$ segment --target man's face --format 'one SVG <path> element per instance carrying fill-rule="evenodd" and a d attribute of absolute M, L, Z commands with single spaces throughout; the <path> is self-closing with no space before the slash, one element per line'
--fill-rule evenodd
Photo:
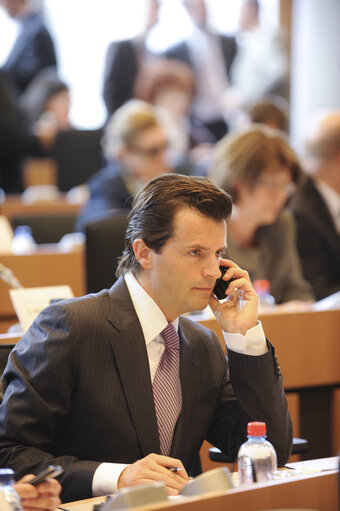
<path fill-rule="evenodd" d="M 7 12 L 10 17 L 16 17 L 22 10 L 25 5 L 25 0 L 0 0 L 0 6 L 2 6 Z"/>
<path fill-rule="evenodd" d="M 217 221 L 207 217 L 195 210 L 184 207 L 177 212 L 174 219 L 174 234 L 165 244 L 158 254 L 151 250 L 150 255 L 150 269 L 143 271 L 139 279 L 144 288 L 153 298 L 165 314 L 166 318 L 171 321 L 181 314 L 195 310 L 202 310 L 206 307 L 216 281 L 220 276 L 219 259 L 225 247 L 226 241 L 226 221 Z"/>
<path fill-rule="evenodd" d="M 121 152 L 121 159 L 124 163 L 132 172 L 135 177 L 145 183 L 162 173 L 169 172 L 169 168 L 167 162 L 167 157 L 168 141 L 161 126 L 154 126 L 143 131 L 136 136 L 129 147 L 125 147 Z"/>

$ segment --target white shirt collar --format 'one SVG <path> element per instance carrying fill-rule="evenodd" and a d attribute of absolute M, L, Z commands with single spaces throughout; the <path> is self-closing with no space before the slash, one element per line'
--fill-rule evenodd
<path fill-rule="evenodd" d="M 131 272 L 127 272 L 124 276 L 125 281 L 138 318 L 141 326 L 146 344 L 147 345 L 160 334 L 163 329 L 169 324 L 164 314 L 152 297 L 148 294 Z M 179 319 L 177 317 L 172 323 L 177 332 Z"/>

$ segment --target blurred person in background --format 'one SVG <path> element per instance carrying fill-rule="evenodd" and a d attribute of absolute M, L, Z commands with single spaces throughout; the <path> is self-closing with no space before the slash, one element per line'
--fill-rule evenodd
<path fill-rule="evenodd" d="M 164 118 L 159 110 L 150 104 L 140 100 L 132 99 L 119 108 L 112 116 L 106 127 L 103 142 L 104 154 L 108 164 L 105 168 L 93 174 L 87 183 L 90 195 L 89 200 L 79 214 L 76 227 L 78 231 L 83 231 L 87 223 L 96 219 L 113 210 L 126 210 L 127 212 L 131 209 L 133 198 L 142 186 L 153 178 L 170 170 L 167 157 L 167 152 L 169 145 L 169 138 L 164 127 Z"/>
<path fill-rule="evenodd" d="M 0 5 L 7 11 L 8 15 L 18 23 L 19 27 L 18 35 L 8 56 L 3 68 L 10 78 L 16 93 L 19 95 L 24 91 L 34 77 L 44 68 L 57 65 L 56 53 L 53 40 L 49 31 L 46 26 L 42 13 L 43 9 L 43 4 L 42 0 L 0 0 Z"/>
<path fill-rule="evenodd" d="M 306 160 L 304 164 L 307 177 L 301 187 L 294 196 L 291 205 L 296 220 L 298 232 L 298 248 L 305 277 L 311 284 L 316 297 L 321 299 L 340 290 L 340 110 L 332 110 L 330 111 L 318 112 L 312 121 L 305 142 Z"/>
<path fill-rule="evenodd" d="M 197 91 L 193 105 L 193 112 L 196 118 L 203 122 L 214 135 L 217 140 L 221 139 L 226 133 L 228 128 L 224 119 L 224 105 L 223 96 L 229 84 L 228 77 L 231 65 L 236 53 L 236 42 L 234 37 L 214 33 L 210 30 L 208 20 L 209 16 L 207 0 L 183 0 L 183 4 L 189 15 L 193 24 L 192 32 L 186 40 L 166 49 L 165 57 L 181 60 L 190 65 L 195 73 L 197 81 Z"/>
<path fill-rule="evenodd" d="M 158 58 L 146 47 L 146 40 L 150 30 L 154 27 L 158 20 L 159 12 L 159 0 L 146 0 L 146 9 L 144 26 L 141 34 L 132 39 L 120 41 L 115 41 L 110 44 L 107 50 L 105 62 L 104 73 L 103 96 L 109 118 L 120 106 L 133 97 L 133 90 L 139 70 L 147 63 Z"/>
<path fill-rule="evenodd" d="M 285 308 L 295 308 L 308 309 L 314 298 L 309 285 L 303 278 L 296 243 L 294 218 L 291 213 L 285 206 L 301 177 L 302 170 L 298 159 L 281 132 L 262 125 L 253 125 L 228 135 L 217 144 L 214 159 L 208 174 L 212 181 L 231 194 L 233 201 L 232 215 L 228 223 L 228 241 L 227 256 L 249 272 L 251 280 L 268 280 L 270 287 L 270 292 L 274 297 L 277 304 L 284 304 Z"/>
<path fill-rule="evenodd" d="M 70 118 L 70 91 L 68 86 L 58 75 L 56 68 L 46 68 L 37 74 L 21 97 L 20 106 L 24 113 L 31 129 L 34 131 L 39 130 L 40 125 L 46 121 L 54 124 L 57 131 L 72 129 Z"/>
<path fill-rule="evenodd" d="M 180 165 L 187 160 L 188 171 L 197 175 L 205 174 L 210 156 L 217 140 L 213 133 L 198 119 L 192 109 L 193 102 L 197 92 L 197 83 L 195 74 L 190 66 L 181 61 L 173 59 L 162 59 L 145 67 L 138 77 L 134 89 L 134 96 L 162 108 L 170 117 L 173 122 L 173 131 L 172 140 L 175 152 L 174 161 Z"/>
<path fill-rule="evenodd" d="M 224 98 L 226 103 L 226 115 L 232 128 L 237 128 L 242 121 L 243 108 L 248 108 L 250 104 L 269 94 L 274 94 L 289 99 L 289 60 L 287 38 L 283 28 L 266 25 L 260 22 L 260 2 L 256 0 L 243 0 L 241 7 L 239 19 L 239 30 L 236 36 L 237 46 L 237 53 L 232 63 L 230 71 L 230 87 Z"/>
<path fill-rule="evenodd" d="M 56 133 L 54 125 L 46 123 L 40 130 L 38 134 L 34 134 L 28 129 L 27 122 L 19 108 L 13 91 L 9 84 L 6 74 L 0 70 L 0 187 L 7 193 L 20 193 L 23 189 L 21 175 L 21 165 L 25 157 L 43 157 L 49 154 L 54 142 Z"/>
<path fill-rule="evenodd" d="M 284 98 L 274 95 L 270 95 L 256 101 L 249 105 L 249 106 L 246 110 L 247 121 L 252 124 L 254 123 L 259 124 L 264 124 L 274 129 L 280 130 L 284 132 L 288 135 L 289 131 L 289 104 Z"/>

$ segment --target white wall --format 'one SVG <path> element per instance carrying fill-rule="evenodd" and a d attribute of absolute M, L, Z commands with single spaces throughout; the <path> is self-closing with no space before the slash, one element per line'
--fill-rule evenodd
<path fill-rule="evenodd" d="M 294 146 L 298 151 L 302 153 L 303 140 L 311 118 L 319 109 L 340 108 L 340 0 L 295 0 L 293 4 L 291 94 L 291 139 Z"/>

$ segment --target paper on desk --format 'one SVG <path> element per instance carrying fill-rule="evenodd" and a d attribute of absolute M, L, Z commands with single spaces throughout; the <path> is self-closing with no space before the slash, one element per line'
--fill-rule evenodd
<path fill-rule="evenodd" d="M 325 471 L 332 470 L 339 470 L 339 456 L 323 458 L 318 459 L 308 460 L 294 463 L 290 463 L 286 464 L 286 467 L 296 469 L 305 473 L 312 473 Z"/>
<path fill-rule="evenodd" d="M 69 285 L 62 285 L 60 286 L 52 286 L 28 288 L 12 289 L 9 291 L 11 300 L 20 323 L 24 332 L 26 331 L 40 312 L 52 302 L 50 300 L 72 298 L 74 295 Z"/>

